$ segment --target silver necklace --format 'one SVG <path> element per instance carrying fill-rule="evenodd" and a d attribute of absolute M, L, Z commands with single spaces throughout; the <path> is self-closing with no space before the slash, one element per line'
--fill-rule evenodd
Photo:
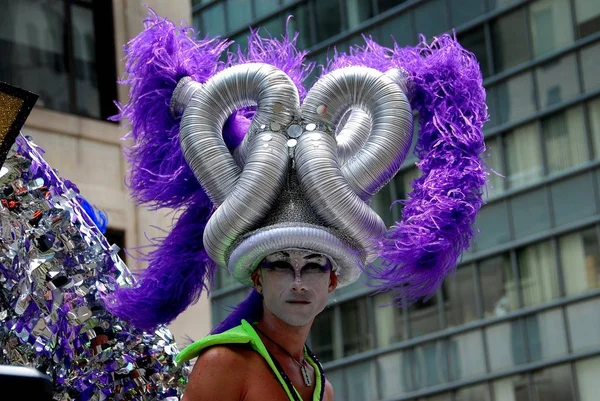
<path fill-rule="evenodd" d="M 304 382 L 307 387 L 312 387 L 312 379 L 310 374 L 306 366 L 306 360 L 304 357 L 300 360 L 297 359 L 282 346 L 278 343 L 272 339 L 257 327 L 254 328 L 272 343 L 275 345 L 283 352 L 287 355 L 300 367 Z"/>

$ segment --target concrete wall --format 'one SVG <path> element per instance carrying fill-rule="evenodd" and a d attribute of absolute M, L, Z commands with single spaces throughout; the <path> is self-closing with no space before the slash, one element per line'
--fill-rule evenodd
<path fill-rule="evenodd" d="M 32 112 L 25 126 L 24 133 L 32 136 L 35 143 L 41 146 L 46 152 L 45 157 L 52 167 L 58 169 L 61 175 L 77 184 L 84 196 L 94 205 L 108 213 L 110 227 L 126 231 L 126 247 L 131 249 L 149 244 L 146 237 L 162 236 L 160 231 L 152 227 L 156 226 L 168 229 L 173 216 L 168 210 L 150 212 L 133 204 L 130 199 L 124 184 L 124 178 L 128 167 L 122 155 L 122 143 L 120 139 L 127 131 L 123 128 L 115 124 L 36 107 Z M 122 46 L 142 30 L 142 22 L 148 12 L 143 4 L 150 5 L 159 15 L 164 16 L 177 23 L 183 20 L 191 22 L 191 0 L 148 0 L 144 1 L 122 0 L 113 0 L 114 14 L 116 59 L 118 60 L 117 74 L 120 78 L 124 73 Z M 187 337 L 198 339 L 207 334 L 210 329 L 210 304 L 205 296 L 197 304 L 191 307 L 170 326 L 180 345 L 185 345 L 183 339 Z M 126 262 L 130 269 L 139 269 L 145 266 L 128 256 Z M 118 95 L 121 102 L 127 98 L 127 88 L 120 86 Z"/>

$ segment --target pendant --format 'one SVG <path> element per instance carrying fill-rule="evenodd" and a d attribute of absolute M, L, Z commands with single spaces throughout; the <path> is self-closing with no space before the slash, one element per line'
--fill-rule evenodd
<path fill-rule="evenodd" d="M 302 364 L 301 367 L 301 369 L 303 377 L 305 384 L 307 387 L 311 387 L 312 385 L 312 379 L 310 374 L 308 370 L 304 364 Z"/>

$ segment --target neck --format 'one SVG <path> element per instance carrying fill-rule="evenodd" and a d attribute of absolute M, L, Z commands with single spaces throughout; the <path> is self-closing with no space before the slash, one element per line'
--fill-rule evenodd
<path fill-rule="evenodd" d="M 265 307 L 263 316 L 258 322 L 257 327 L 271 339 L 276 342 L 294 357 L 298 360 L 303 359 L 304 354 L 303 349 L 307 339 L 312 323 L 311 322 L 303 326 L 292 326 L 286 323 L 273 314 Z M 274 349 L 278 354 L 280 351 L 276 345 L 271 343 L 270 339 L 263 338 L 263 342 L 271 353 Z"/>

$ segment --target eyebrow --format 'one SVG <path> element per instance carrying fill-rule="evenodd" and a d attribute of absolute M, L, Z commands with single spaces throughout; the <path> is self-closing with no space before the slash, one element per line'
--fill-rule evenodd
<path fill-rule="evenodd" d="M 304 259 L 310 259 L 318 257 L 322 257 L 324 255 L 318 254 L 311 254 L 309 255 L 304 257 Z"/>

